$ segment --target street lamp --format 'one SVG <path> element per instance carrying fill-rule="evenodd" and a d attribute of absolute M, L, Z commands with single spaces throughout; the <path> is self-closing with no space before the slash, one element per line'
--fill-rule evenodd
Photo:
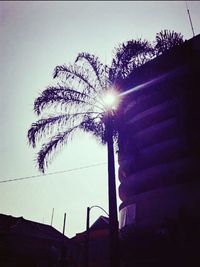
<path fill-rule="evenodd" d="M 113 141 L 113 112 L 116 107 L 118 103 L 119 98 L 114 90 L 109 90 L 105 96 L 104 99 L 105 106 L 106 110 L 105 119 L 105 124 L 106 136 L 108 152 L 108 185 L 109 207 L 109 217 L 110 251 L 110 266 L 113 267 L 120 267 L 119 246 L 118 226 L 117 209 L 116 189 L 115 174 L 114 154 Z"/>
<path fill-rule="evenodd" d="M 90 229 L 89 230 L 90 224 L 90 211 L 92 208 L 96 208 L 94 207 L 101 209 L 109 218 L 109 214 L 101 207 L 97 205 L 95 205 L 91 207 L 87 207 L 87 212 L 86 227 L 86 237 L 85 252 L 85 267 L 89 267 L 89 249 Z"/>

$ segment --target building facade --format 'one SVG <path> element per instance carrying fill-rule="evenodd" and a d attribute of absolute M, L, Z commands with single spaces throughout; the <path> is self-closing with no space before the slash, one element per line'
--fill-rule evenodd
<path fill-rule="evenodd" d="M 200 231 L 198 226 L 200 222 L 200 128 L 199 118 L 200 112 L 199 106 L 200 94 L 200 35 L 192 39 L 154 59 L 136 70 L 123 85 L 124 91 L 124 104 L 121 111 L 125 123 L 122 128 L 119 146 L 119 177 L 120 181 L 119 194 L 122 202 L 120 206 L 120 224 L 122 239 L 129 239 L 128 246 L 136 251 L 140 246 L 144 253 L 144 246 L 149 256 L 149 247 L 153 248 L 155 243 L 155 256 L 158 248 L 162 242 L 164 250 L 174 247 L 175 254 L 187 252 L 188 258 L 198 258 L 197 244 L 200 240 Z M 143 237 L 145 241 L 142 243 Z"/>

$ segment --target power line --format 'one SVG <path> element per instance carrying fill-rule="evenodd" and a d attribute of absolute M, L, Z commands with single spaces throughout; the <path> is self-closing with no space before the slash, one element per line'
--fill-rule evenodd
<path fill-rule="evenodd" d="M 61 171 L 54 172 L 40 175 L 36 175 L 30 176 L 21 177 L 10 179 L 0 181 L 0 183 L 5 183 L 17 181 L 31 179 L 47 176 L 52 175 L 64 173 L 75 171 L 83 169 L 85 169 L 99 166 L 104 165 L 107 163 L 105 162 L 106 163 L 101 163 L 85 166 L 75 168 Z"/>

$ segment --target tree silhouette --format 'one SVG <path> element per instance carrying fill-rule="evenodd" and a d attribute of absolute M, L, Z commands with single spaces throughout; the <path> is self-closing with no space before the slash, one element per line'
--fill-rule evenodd
<path fill-rule="evenodd" d="M 42 117 L 38 121 L 32 124 L 28 132 L 28 139 L 30 144 L 35 148 L 37 142 L 45 138 L 51 138 L 44 143 L 38 153 L 37 160 L 38 166 L 40 171 L 44 172 L 48 165 L 52 159 L 52 154 L 68 143 L 69 138 L 79 130 L 90 133 L 99 141 L 104 144 L 106 143 L 105 125 L 106 105 L 103 100 L 107 92 L 115 86 L 115 90 L 120 91 L 120 88 L 117 87 L 117 81 L 127 76 L 137 65 L 142 65 L 139 61 L 139 57 L 145 57 L 145 44 L 142 40 L 130 42 L 117 48 L 115 56 L 110 67 L 101 63 L 97 56 L 86 53 L 80 53 L 73 64 L 57 66 L 54 71 L 53 77 L 58 80 L 57 86 L 48 86 L 34 102 L 34 110 L 37 115 Z M 114 123 L 114 140 L 117 141 L 117 123 Z M 117 111 L 112 111 L 113 120 L 115 120 Z M 51 111 L 46 118 L 44 115 L 46 110 Z M 134 61 L 134 57 L 138 59 L 138 63 Z"/>
<path fill-rule="evenodd" d="M 66 65 L 66 64 L 58 66 L 54 69 L 53 77 L 57 82 L 57 86 L 48 86 L 34 102 L 34 111 L 41 118 L 32 125 L 28 132 L 28 136 L 29 144 L 35 148 L 36 144 L 41 140 L 46 140 L 39 151 L 37 157 L 37 161 L 39 170 L 44 172 L 53 158 L 54 153 L 67 144 L 70 139 L 79 130 L 92 134 L 100 142 L 106 144 L 105 120 L 107 109 L 103 99 L 107 92 L 114 89 L 119 95 L 121 89 L 119 84 L 130 75 L 132 71 L 158 55 L 178 44 L 179 45 L 182 41 L 181 35 L 176 33 L 164 30 L 164 32 L 157 33 L 155 46 L 152 46 L 148 41 L 139 39 L 125 42 L 119 45 L 114 49 L 112 62 L 110 66 L 103 64 L 97 56 L 87 53 L 79 53 L 74 63 Z M 112 113 L 114 140 L 117 144 L 120 121 L 119 110 L 113 110 Z M 48 115 L 44 114 L 48 110 Z"/>
<path fill-rule="evenodd" d="M 156 40 L 154 48 L 156 56 L 160 55 L 166 51 L 173 48 L 173 47 L 178 46 L 184 42 L 183 37 L 184 36 L 180 33 L 179 33 L 172 31 L 167 30 L 163 30 L 156 34 Z"/>
<path fill-rule="evenodd" d="M 137 68 L 144 64 L 154 56 L 154 50 L 152 46 L 148 41 L 139 39 L 137 40 L 132 40 L 125 42 L 121 44 L 117 47 L 115 48 L 112 63 L 109 70 L 109 79 L 115 83 L 116 85 L 118 81 L 121 81 L 127 78 L 135 68 Z"/>

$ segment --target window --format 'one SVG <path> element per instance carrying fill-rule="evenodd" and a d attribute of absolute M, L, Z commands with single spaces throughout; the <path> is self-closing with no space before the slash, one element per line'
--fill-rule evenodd
<path fill-rule="evenodd" d="M 129 205 L 120 210 L 120 226 L 119 224 L 120 229 L 126 226 L 127 225 L 133 224 L 135 223 L 136 215 L 136 205 L 135 203 L 130 205 Z"/>

